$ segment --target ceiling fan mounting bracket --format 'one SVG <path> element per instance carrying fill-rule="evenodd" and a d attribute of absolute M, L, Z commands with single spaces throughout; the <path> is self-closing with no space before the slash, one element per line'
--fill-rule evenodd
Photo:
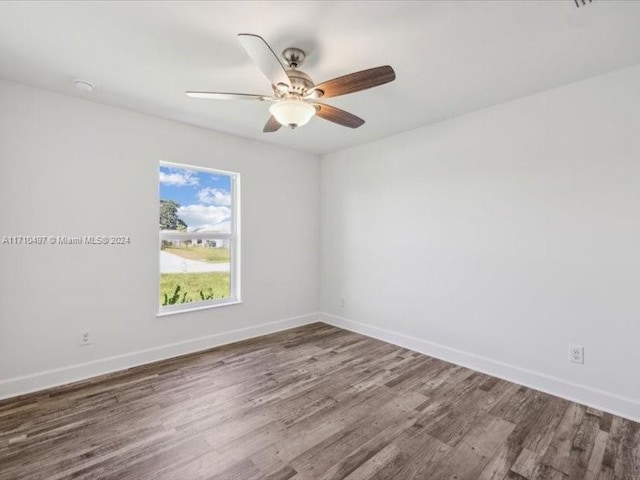
<path fill-rule="evenodd" d="M 302 50 L 294 47 L 291 47 L 286 49 L 282 52 L 282 56 L 285 61 L 287 66 L 291 69 L 297 68 L 303 64 L 306 57 L 306 53 Z"/>

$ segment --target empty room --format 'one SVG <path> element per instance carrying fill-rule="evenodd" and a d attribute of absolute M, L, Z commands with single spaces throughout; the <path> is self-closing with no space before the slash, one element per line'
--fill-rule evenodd
<path fill-rule="evenodd" d="M 0 480 L 640 480 L 640 0 L 304 1 L 131 1 L 5 1 L 0 7 Z"/>

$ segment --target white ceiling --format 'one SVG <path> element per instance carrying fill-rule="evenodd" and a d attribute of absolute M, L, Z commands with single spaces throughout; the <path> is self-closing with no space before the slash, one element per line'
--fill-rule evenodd
<path fill-rule="evenodd" d="M 577 9 L 573 0 L 531 1 L 333 2 L 0 2 L 0 77 L 59 92 L 317 154 L 331 152 L 640 62 L 640 2 L 598 0 Z M 271 93 L 269 84 L 238 43 L 236 33 L 255 33 L 263 36 L 277 53 L 292 45 L 308 50 L 308 61 L 302 68 L 317 82 L 385 63 L 395 67 L 397 81 L 371 90 L 325 100 L 366 119 L 365 125 L 355 131 L 315 118 L 305 127 L 266 134 L 261 130 L 268 117 L 268 103 L 195 100 L 184 96 L 185 89 L 250 93 Z M 74 89 L 71 78 L 86 79 L 97 86 L 91 95 Z"/>

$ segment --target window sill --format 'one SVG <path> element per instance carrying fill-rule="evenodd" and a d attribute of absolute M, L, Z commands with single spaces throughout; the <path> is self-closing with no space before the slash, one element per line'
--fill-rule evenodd
<path fill-rule="evenodd" d="M 184 308 L 172 310 L 159 311 L 156 315 L 156 317 L 162 317 L 191 312 L 228 306 L 241 304 L 244 303 L 240 300 L 229 300 L 228 302 L 211 304 Z"/>

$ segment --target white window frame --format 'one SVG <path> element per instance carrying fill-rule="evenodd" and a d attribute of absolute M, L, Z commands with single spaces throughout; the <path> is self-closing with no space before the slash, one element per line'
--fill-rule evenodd
<path fill-rule="evenodd" d="M 231 230 L 230 234 L 211 232 L 200 233 L 166 232 L 159 232 L 158 253 L 163 240 L 177 240 L 186 238 L 208 240 L 228 240 L 230 244 L 230 296 L 223 299 L 216 299 L 164 306 L 160 305 L 158 316 L 170 315 L 174 314 L 238 304 L 242 303 L 241 298 L 240 251 L 241 244 L 240 239 L 240 174 L 236 172 L 171 162 L 161 161 L 158 167 L 178 168 L 200 172 L 229 176 L 231 180 L 231 219 L 230 224 Z M 158 273 L 157 282 L 158 294 L 155 299 L 160 298 L 160 264 L 158 259 Z M 160 203 L 158 200 L 158 218 L 159 216 Z"/>

